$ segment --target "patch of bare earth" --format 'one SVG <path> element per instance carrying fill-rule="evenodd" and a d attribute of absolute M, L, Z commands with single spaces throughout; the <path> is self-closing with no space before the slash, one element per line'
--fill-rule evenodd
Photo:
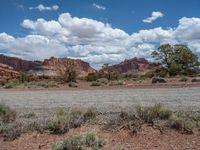
<path fill-rule="evenodd" d="M 0 139 L 0 149 L 3 150 L 39 150 L 39 149 L 43 150 L 47 150 L 51 149 L 52 145 L 57 142 L 63 140 L 66 136 L 71 135 L 75 135 L 87 132 L 93 132 L 104 137 L 106 140 L 106 145 L 101 149 L 106 150 L 110 150 L 121 145 L 125 146 L 129 150 L 166 150 L 200 150 L 200 135 L 199 131 L 194 134 L 188 135 L 179 133 L 173 130 L 169 130 L 161 134 L 160 131 L 148 126 L 143 126 L 142 131 L 136 134 L 131 136 L 130 131 L 124 130 L 117 132 L 113 132 L 102 130 L 98 126 L 94 125 L 90 126 L 84 126 L 80 128 L 75 129 L 71 129 L 69 132 L 64 135 L 52 135 L 47 133 L 41 134 L 36 133 L 26 134 L 22 136 L 14 141 L 8 142 L 10 141 L 3 141 L 3 139 Z"/>

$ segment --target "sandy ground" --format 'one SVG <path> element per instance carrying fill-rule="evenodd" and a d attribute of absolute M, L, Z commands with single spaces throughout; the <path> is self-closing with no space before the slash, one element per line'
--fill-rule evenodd
<path fill-rule="evenodd" d="M 143 127 L 141 132 L 136 135 L 131 135 L 128 131 L 122 130 L 118 132 L 109 132 L 101 129 L 97 126 L 93 126 L 84 126 L 80 128 L 70 130 L 69 132 L 64 135 L 58 136 L 59 135 L 39 134 L 35 133 L 23 135 L 23 136 L 16 140 L 11 142 L 5 142 L 0 139 L 0 149 L 3 150 L 40 150 L 38 149 L 45 150 L 50 150 L 53 144 L 57 142 L 62 140 L 69 135 L 73 135 L 82 134 L 88 132 L 93 132 L 105 138 L 106 140 L 106 145 L 101 150 L 114 150 L 118 147 L 123 145 L 127 150 L 200 150 L 200 137 L 199 132 L 195 134 L 191 135 L 187 135 L 181 134 L 175 131 L 170 130 L 165 132 L 163 135 L 159 131 L 147 126 Z"/>

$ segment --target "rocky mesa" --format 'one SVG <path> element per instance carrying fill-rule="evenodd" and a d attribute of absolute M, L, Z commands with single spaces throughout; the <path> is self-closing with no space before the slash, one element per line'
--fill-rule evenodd
<path fill-rule="evenodd" d="M 115 69 L 117 72 L 121 73 L 136 72 L 142 72 L 146 70 L 151 69 L 153 68 L 153 64 L 149 62 L 149 61 L 144 58 L 135 58 L 137 57 L 131 59 L 127 59 L 120 63 L 112 66 L 111 67 Z"/>
<path fill-rule="evenodd" d="M 24 71 L 40 76 L 59 76 L 64 74 L 67 67 L 70 67 L 67 65 L 69 61 L 71 61 L 75 64 L 74 65 L 79 77 L 82 77 L 88 75 L 88 73 L 91 73 L 97 71 L 89 65 L 90 64 L 79 59 L 61 58 L 57 58 L 51 57 L 50 59 L 46 59 L 43 61 L 31 61 L 25 60 L 15 57 L 11 57 L 3 55 L 0 55 L 0 63 L 7 66 L 7 67 L 16 72 L 24 72 Z"/>

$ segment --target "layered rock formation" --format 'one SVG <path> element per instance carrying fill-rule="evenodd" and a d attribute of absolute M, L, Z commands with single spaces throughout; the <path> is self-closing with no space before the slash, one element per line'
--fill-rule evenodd
<path fill-rule="evenodd" d="M 9 57 L 4 55 L 0 55 L 0 63 L 5 64 L 9 66 L 13 67 L 14 70 L 19 71 L 26 71 L 30 69 L 32 69 L 36 67 L 41 66 L 41 62 L 36 61 L 38 62 L 24 60 L 16 57 Z"/>
<path fill-rule="evenodd" d="M 0 55 L 0 63 L 4 64 L 13 68 L 14 71 L 26 71 L 33 74 L 40 76 L 60 76 L 64 74 L 66 69 L 67 69 L 69 63 L 68 62 L 72 61 L 77 72 L 79 77 L 82 77 L 88 75 L 88 73 L 96 72 L 94 68 L 90 67 L 89 63 L 83 61 L 79 59 L 75 60 L 76 59 L 62 58 L 57 58 L 51 57 L 50 59 L 46 59 L 42 62 L 38 61 L 29 61 L 21 59 L 14 57 L 10 57 L 2 55 Z"/>
<path fill-rule="evenodd" d="M 88 75 L 88 73 L 92 73 L 95 72 L 95 69 L 94 69 L 89 65 L 90 64 L 79 59 L 74 60 L 76 59 L 64 58 L 56 58 L 52 57 L 49 59 L 45 59 L 41 66 L 36 68 L 33 70 L 32 71 L 37 75 L 54 76 L 64 75 L 65 72 L 68 67 L 70 67 L 69 65 L 71 61 L 73 63 L 73 67 L 74 67 L 79 77 L 83 77 Z"/>
<path fill-rule="evenodd" d="M 19 72 L 15 71 L 16 70 L 12 69 L 14 68 L 7 65 L 3 64 L 0 63 L 0 78 L 16 77 L 19 75 Z"/>
<path fill-rule="evenodd" d="M 120 73 L 135 72 L 144 71 L 148 69 L 150 69 L 154 66 L 150 63 L 144 58 L 135 58 L 137 57 L 131 59 L 127 59 L 120 63 L 112 66 L 114 69 Z"/>

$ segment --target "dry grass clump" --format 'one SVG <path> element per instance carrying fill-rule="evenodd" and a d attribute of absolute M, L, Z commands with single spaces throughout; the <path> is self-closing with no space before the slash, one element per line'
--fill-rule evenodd
<path fill-rule="evenodd" d="M 146 107 L 142 107 L 140 106 L 136 107 L 136 111 L 128 112 L 122 112 L 118 115 L 113 117 L 112 116 L 110 120 L 104 127 L 104 129 L 113 131 L 117 131 L 123 129 L 127 129 L 131 131 L 131 133 L 135 134 L 142 130 L 142 125 L 147 124 L 152 127 L 159 130 L 163 134 L 165 129 L 174 129 L 179 132 L 181 133 L 188 134 L 192 134 L 194 128 L 199 128 L 200 126 L 200 117 L 199 113 L 194 114 L 194 112 L 174 112 L 164 107 L 160 104 L 156 104 L 153 106 Z"/>
<path fill-rule="evenodd" d="M 3 140 L 10 141 L 14 140 L 19 137 L 20 137 L 23 132 L 23 126 L 21 124 L 15 123 L 7 123 L 9 124 L 4 123 L 0 123 L 0 135 L 5 139 Z"/>
<path fill-rule="evenodd" d="M 15 120 L 16 116 L 16 115 L 15 111 L 14 111 L 7 106 L 1 103 L 0 108 L 0 136 L 4 137 L 5 140 L 13 140 L 20 136 L 23 133 L 37 131 L 41 133 L 46 132 L 48 132 L 52 134 L 63 134 L 69 131 L 69 129 L 79 127 L 86 122 L 95 118 L 97 114 L 96 110 L 94 108 L 82 109 L 80 108 L 72 109 L 68 111 L 64 109 L 61 109 L 57 110 L 52 119 L 44 120 L 46 121 L 39 120 L 31 121 L 33 120 L 28 120 L 29 122 L 25 124 L 21 124 Z M 26 119 L 31 119 L 36 116 L 34 112 L 25 113 L 22 117 Z"/>
<path fill-rule="evenodd" d="M 13 110 L 8 106 L 4 104 L 0 104 L 0 121 L 7 123 L 15 121 L 16 117 L 16 112 Z"/>
<path fill-rule="evenodd" d="M 153 123 L 154 120 L 158 119 L 165 120 L 169 119 L 172 115 L 172 111 L 163 107 L 161 104 L 156 104 L 153 106 L 148 107 L 144 107 L 138 106 L 136 109 L 136 113 L 139 118 L 148 123 Z"/>
<path fill-rule="evenodd" d="M 52 121 L 50 121 L 49 126 L 48 124 L 47 128 L 51 133 L 58 134 L 62 134 L 66 132 L 71 128 L 75 128 L 79 127 L 87 121 L 95 118 L 97 114 L 96 110 L 92 108 L 88 108 L 86 111 L 79 109 L 75 108 L 77 109 L 72 109 L 68 112 L 64 111 L 66 110 L 61 109 L 58 111 L 57 112 Z"/>
<path fill-rule="evenodd" d="M 64 141 L 57 143 L 54 145 L 53 144 L 52 150 L 84 150 L 86 148 L 94 150 L 97 150 L 101 148 L 105 145 L 105 139 L 102 137 L 97 136 L 95 133 L 86 133 L 86 134 L 70 136 L 65 139 L 64 140 Z"/>

